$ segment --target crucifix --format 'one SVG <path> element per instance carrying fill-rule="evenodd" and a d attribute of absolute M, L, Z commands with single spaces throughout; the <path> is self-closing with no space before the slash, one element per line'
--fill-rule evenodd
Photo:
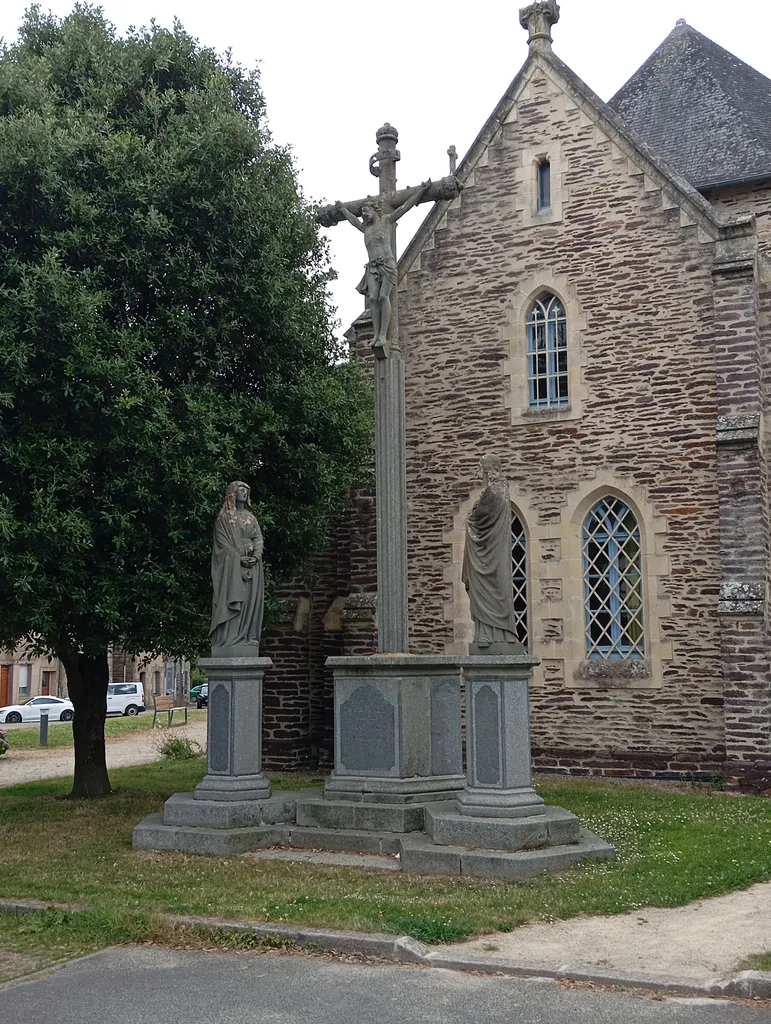
<path fill-rule="evenodd" d="M 396 163 L 400 158 L 397 130 L 387 123 L 376 132 L 378 150 L 370 159 L 370 172 L 379 179 L 379 196 L 325 206 L 318 212 L 318 222 L 329 228 L 345 219 L 363 233 L 368 257 L 365 274 L 357 289 L 366 296 L 373 323 L 373 350 L 375 357 L 376 492 L 377 504 L 377 612 L 379 653 L 408 653 L 407 524 L 404 374 L 398 335 L 398 276 L 395 239 L 396 223 L 408 210 L 421 203 L 451 200 L 460 194 L 461 186 L 454 173 L 436 182 L 429 180 L 416 187 L 396 190 Z"/>

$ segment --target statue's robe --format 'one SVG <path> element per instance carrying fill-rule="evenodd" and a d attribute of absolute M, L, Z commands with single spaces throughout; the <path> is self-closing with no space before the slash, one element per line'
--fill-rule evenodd
<path fill-rule="evenodd" d="M 507 482 L 501 480 L 490 483 L 470 512 L 467 524 L 462 578 L 469 595 L 472 617 L 475 627 L 475 643 L 481 647 L 496 643 L 516 643 L 516 616 L 513 599 L 511 556 L 511 523 L 512 515 Z"/>
<path fill-rule="evenodd" d="M 211 568 L 213 588 L 212 618 L 210 632 L 213 648 L 241 646 L 259 646 L 264 609 L 264 576 L 262 558 L 263 540 L 261 531 L 256 519 L 251 513 L 233 516 L 221 512 L 215 524 Z M 257 558 L 256 564 L 248 568 L 241 565 L 241 558 L 248 555 L 251 545 Z"/>

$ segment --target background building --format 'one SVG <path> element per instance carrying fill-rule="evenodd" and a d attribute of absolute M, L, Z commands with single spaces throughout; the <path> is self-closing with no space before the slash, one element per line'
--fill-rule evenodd
<path fill-rule="evenodd" d="M 29 657 L 23 651 L 7 652 L 0 651 L 0 706 L 21 703 L 35 696 L 46 695 L 66 697 L 66 676 L 59 660 L 45 657 Z"/>

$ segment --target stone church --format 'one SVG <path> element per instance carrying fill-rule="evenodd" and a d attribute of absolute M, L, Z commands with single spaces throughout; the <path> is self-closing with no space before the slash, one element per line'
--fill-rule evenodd
<path fill-rule="evenodd" d="M 722 778 L 726 784 L 771 789 L 768 583 L 770 569 L 768 473 L 771 335 L 771 81 L 682 21 L 607 104 L 561 61 L 551 46 L 559 11 L 555 0 L 541 0 L 520 12 L 530 55 L 457 168 L 461 198 L 434 206 L 399 261 L 399 326 L 406 376 L 411 651 L 465 654 L 472 627 L 461 572 L 466 515 L 480 492 L 479 459 L 496 453 L 506 466 L 512 501 L 512 581 L 521 639 L 540 662 L 531 684 L 534 767 L 555 772 L 667 778 Z M 376 651 L 374 494 L 360 490 L 309 580 L 285 592 L 286 620 L 268 636 L 265 649 L 276 665 L 265 681 L 265 758 L 268 768 L 325 767 L 331 757 L 331 675 L 323 667 L 327 655 Z M 372 326 L 365 314 L 351 327 L 350 344 L 367 360 Z"/>

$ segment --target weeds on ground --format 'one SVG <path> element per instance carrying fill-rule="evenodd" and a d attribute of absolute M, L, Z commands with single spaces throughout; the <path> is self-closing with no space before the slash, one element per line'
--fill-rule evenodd
<path fill-rule="evenodd" d="M 154 739 L 154 747 L 162 757 L 171 761 L 181 761 L 199 759 L 205 755 L 202 746 L 184 734 L 176 733 L 169 729 L 163 729 Z"/>
<path fill-rule="evenodd" d="M 740 970 L 749 970 L 767 972 L 771 972 L 771 952 L 760 953 L 753 955 L 745 959 L 740 966 Z"/>

